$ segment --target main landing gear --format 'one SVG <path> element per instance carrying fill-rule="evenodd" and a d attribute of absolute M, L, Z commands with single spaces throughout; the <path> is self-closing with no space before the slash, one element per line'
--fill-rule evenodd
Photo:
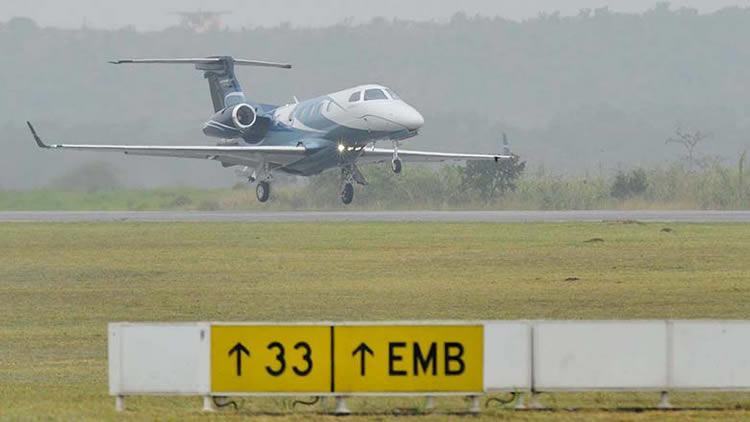
<path fill-rule="evenodd" d="M 256 190 L 256 196 L 259 202 L 264 203 L 268 201 L 270 197 L 271 189 L 270 183 L 272 179 L 272 175 L 268 164 L 263 164 L 258 170 L 252 172 L 252 174 L 247 178 L 250 183 L 257 181 Z"/>
<path fill-rule="evenodd" d="M 397 159 L 392 160 L 392 169 L 395 174 L 400 174 L 402 170 L 402 163 L 400 159 L 396 158 Z"/>
<path fill-rule="evenodd" d="M 350 165 L 341 168 L 342 187 L 340 195 L 342 202 L 346 205 L 350 204 L 353 200 L 354 196 L 354 188 L 353 184 L 355 180 L 354 175 L 354 167 Z"/>
<path fill-rule="evenodd" d="M 259 202 L 263 203 L 269 200 L 270 194 L 271 189 L 269 181 L 259 181 L 256 187 L 256 196 Z"/>
<path fill-rule="evenodd" d="M 356 165 L 350 164 L 341 167 L 342 186 L 340 196 L 343 203 L 347 205 L 353 201 L 354 195 L 354 182 L 363 186 L 368 184 L 364 177 Z"/>
<path fill-rule="evenodd" d="M 351 203 L 353 201 L 354 193 L 354 188 L 352 183 L 345 183 L 343 186 L 341 194 L 341 199 L 343 203 L 347 205 Z"/>

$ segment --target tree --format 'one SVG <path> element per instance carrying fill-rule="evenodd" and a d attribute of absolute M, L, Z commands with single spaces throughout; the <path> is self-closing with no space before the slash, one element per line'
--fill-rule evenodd
<path fill-rule="evenodd" d="M 480 197 L 483 201 L 490 202 L 495 199 L 497 195 L 502 196 L 509 191 L 514 191 L 516 188 L 516 182 L 523 172 L 526 165 L 525 161 L 521 162 L 519 156 L 513 155 L 511 159 L 501 160 L 497 162 L 491 161 L 476 161 L 468 162 L 466 166 L 462 170 L 462 188 L 471 190 L 475 190 L 479 192 Z"/>
<path fill-rule="evenodd" d="M 644 193 L 648 186 L 647 176 L 645 171 L 640 168 L 632 170 L 630 173 L 619 171 L 614 180 L 611 191 L 611 195 L 616 198 L 621 200 Z"/>
<path fill-rule="evenodd" d="M 675 137 L 671 137 L 666 140 L 665 144 L 673 143 L 681 145 L 686 149 L 687 153 L 686 160 L 690 171 L 693 171 L 698 163 L 696 156 L 696 148 L 699 143 L 709 138 L 709 134 L 704 133 L 699 130 L 692 132 L 683 132 L 681 128 L 677 128 L 675 132 Z"/>

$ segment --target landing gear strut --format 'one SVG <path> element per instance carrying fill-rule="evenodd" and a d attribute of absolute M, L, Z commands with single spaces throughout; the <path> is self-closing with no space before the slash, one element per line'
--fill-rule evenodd
<path fill-rule="evenodd" d="M 256 187 L 256 195 L 259 202 L 264 203 L 269 199 L 270 195 L 270 183 L 267 181 L 259 181 Z"/>

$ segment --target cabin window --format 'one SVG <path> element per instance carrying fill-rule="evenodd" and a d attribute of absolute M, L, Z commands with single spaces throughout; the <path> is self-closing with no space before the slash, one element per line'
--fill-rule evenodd
<path fill-rule="evenodd" d="M 357 91 L 352 94 L 349 99 L 349 102 L 356 102 L 360 100 L 361 91 Z"/>
<path fill-rule="evenodd" d="M 376 100 L 386 100 L 388 99 L 384 92 L 380 89 L 369 89 L 365 91 L 364 98 L 365 101 Z"/>

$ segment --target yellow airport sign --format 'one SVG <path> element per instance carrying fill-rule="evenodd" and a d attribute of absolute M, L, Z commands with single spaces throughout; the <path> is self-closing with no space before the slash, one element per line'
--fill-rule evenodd
<path fill-rule="evenodd" d="M 211 325 L 211 391 L 215 393 L 250 393 L 257 392 L 270 393 L 283 392 L 287 393 L 320 392 L 331 391 L 332 370 L 331 326 L 294 325 Z"/>
<path fill-rule="evenodd" d="M 334 329 L 334 391 L 344 393 L 377 392 L 483 392 L 483 325 L 396 325 L 340 326 L 336 325 Z"/>

